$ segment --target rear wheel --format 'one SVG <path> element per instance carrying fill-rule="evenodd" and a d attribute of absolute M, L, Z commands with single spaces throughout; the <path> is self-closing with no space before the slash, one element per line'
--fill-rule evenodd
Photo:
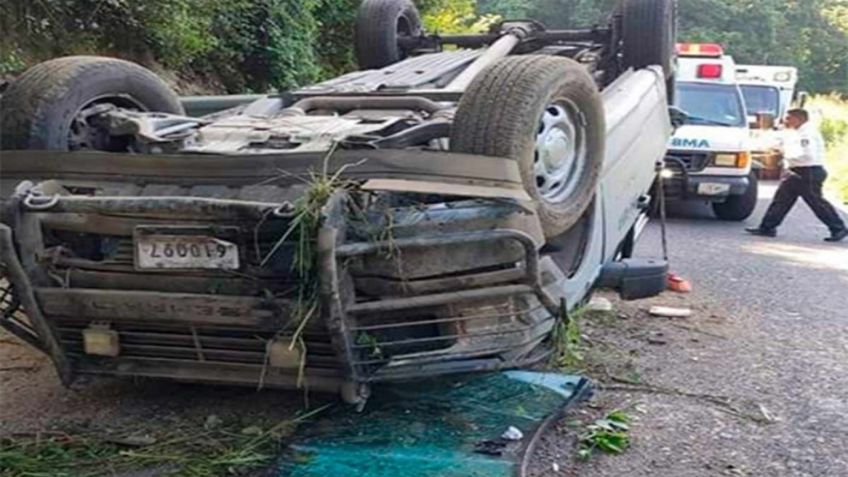
<path fill-rule="evenodd" d="M 419 36 L 422 32 L 422 25 L 419 12 L 411 0 L 364 0 L 360 7 L 356 23 L 355 46 L 356 54 L 359 66 L 363 69 L 379 69 L 402 60 L 406 57 L 406 53 L 400 45 L 399 40 L 404 37 L 412 37 Z"/>
<path fill-rule="evenodd" d="M 585 67 L 572 60 L 558 57 L 526 55 L 506 58 L 486 69 L 477 76 L 461 99 L 451 132 L 451 151 L 510 158 L 518 162 L 525 188 L 534 201 L 546 238 L 556 237 L 568 230 L 579 220 L 591 202 L 597 186 L 605 149 L 605 119 L 600 94 L 594 81 Z"/>
<path fill-rule="evenodd" d="M 126 150 L 126 146 L 108 135 L 98 122 L 98 113 L 112 107 L 177 114 L 184 114 L 183 109 L 176 94 L 155 74 L 137 64 L 112 58 L 85 56 L 72 56 L 46 61 L 31 68 L 13 82 L 2 96 L 0 131 L 3 149 L 87 150 Z"/>
<path fill-rule="evenodd" d="M 628 68 L 640 69 L 653 65 L 658 65 L 662 67 L 665 73 L 670 104 L 673 103 L 674 87 L 674 77 L 676 70 L 677 0 L 625 0 L 622 9 L 622 24 L 623 56 L 624 66 Z"/>
<path fill-rule="evenodd" d="M 753 170 L 749 175 L 749 186 L 743 195 L 729 197 L 724 203 L 713 203 L 712 207 L 715 214 L 719 219 L 729 221 L 743 221 L 750 217 L 753 213 L 756 207 L 758 199 L 758 180 L 755 172 Z"/>

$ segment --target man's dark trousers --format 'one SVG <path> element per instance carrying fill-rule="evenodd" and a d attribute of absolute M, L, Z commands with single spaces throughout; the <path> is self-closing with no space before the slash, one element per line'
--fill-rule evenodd
<path fill-rule="evenodd" d="M 790 169 L 787 177 L 782 180 L 771 204 L 763 219 L 760 228 L 764 230 L 774 230 L 781 224 L 800 196 L 805 201 L 819 219 L 830 229 L 831 233 L 836 233 L 845 230 L 845 224 L 836 210 L 823 196 L 823 185 L 828 176 L 826 170 L 820 166 L 800 167 Z"/>

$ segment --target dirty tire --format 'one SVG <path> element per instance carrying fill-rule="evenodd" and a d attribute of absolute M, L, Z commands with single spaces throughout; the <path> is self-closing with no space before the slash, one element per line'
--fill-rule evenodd
<path fill-rule="evenodd" d="M 722 203 L 713 203 L 712 207 L 715 214 L 719 219 L 727 221 L 744 221 L 752 215 L 756 207 L 758 199 L 758 180 L 755 172 L 751 171 L 748 176 L 749 182 L 749 186 L 743 195 L 736 196 L 732 196 Z"/>
<path fill-rule="evenodd" d="M 661 65 L 667 78 L 673 78 L 676 68 L 677 4 L 677 0 L 625 0 L 622 10 L 623 59 L 625 67 L 639 69 L 654 65 Z"/>
<path fill-rule="evenodd" d="M 359 66 L 363 69 L 379 69 L 404 59 L 406 55 L 398 43 L 399 36 L 419 36 L 422 32 L 422 26 L 420 14 L 411 0 L 364 0 L 360 6 L 356 22 L 355 49 Z"/>
<path fill-rule="evenodd" d="M 592 201 L 598 182 L 605 149 L 605 119 L 601 96 L 595 83 L 585 67 L 570 59 L 549 56 L 525 55 L 508 57 L 487 68 L 478 75 L 463 95 L 457 110 L 450 138 L 451 151 L 466 153 L 511 158 L 518 162 L 525 189 L 534 200 L 546 238 L 555 237 L 570 229 L 580 218 Z M 575 185 L 567 196 L 554 201 L 544 198 L 539 191 L 534 158 L 540 121 L 548 107 L 557 102 L 567 102 L 577 111 L 584 135 L 582 139 L 585 154 L 582 167 L 573 181 Z"/>
<path fill-rule="evenodd" d="M 145 110 L 176 114 L 185 114 L 176 94 L 154 73 L 134 63 L 111 58 L 88 56 L 72 56 L 50 60 L 36 65 L 28 70 L 11 84 L 0 99 L 0 109 L 3 113 L 0 119 L 0 148 L 5 149 L 26 149 L 67 150 L 69 129 L 73 119 L 83 107 L 99 99 L 116 98 L 117 102 L 130 103 Z"/>

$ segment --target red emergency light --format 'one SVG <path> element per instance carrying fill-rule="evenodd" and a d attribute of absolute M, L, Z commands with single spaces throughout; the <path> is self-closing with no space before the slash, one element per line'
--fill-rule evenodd
<path fill-rule="evenodd" d="M 677 52 L 679 56 L 690 57 L 721 57 L 724 53 L 722 46 L 718 44 L 681 43 L 677 45 Z"/>
<path fill-rule="evenodd" d="M 722 78 L 723 70 L 723 65 L 719 64 L 702 64 L 698 66 L 697 75 L 698 79 L 718 79 Z"/>

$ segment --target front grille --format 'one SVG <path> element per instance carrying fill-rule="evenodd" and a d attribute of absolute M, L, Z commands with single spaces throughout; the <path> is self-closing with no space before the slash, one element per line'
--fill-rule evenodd
<path fill-rule="evenodd" d="M 710 165 L 712 158 L 712 154 L 705 152 L 679 152 L 676 151 L 668 153 L 666 160 L 666 166 L 676 171 L 683 166 L 687 172 L 700 172 Z"/>
<path fill-rule="evenodd" d="M 111 329 L 118 332 L 120 339 L 121 358 L 164 359 L 213 363 L 235 363 L 262 366 L 266 360 L 266 344 L 275 338 L 276 333 L 224 327 L 201 327 L 135 324 L 113 324 Z M 304 336 L 306 355 L 306 363 L 309 367 L 337 369 L 339 366 L 328 335 L 324 333 L 311 333 Z M 81 320 L 55 319 L 61 342 L 70 356 L 78 359 L 84 357 L 82 332 L 88 324 Z"/>

